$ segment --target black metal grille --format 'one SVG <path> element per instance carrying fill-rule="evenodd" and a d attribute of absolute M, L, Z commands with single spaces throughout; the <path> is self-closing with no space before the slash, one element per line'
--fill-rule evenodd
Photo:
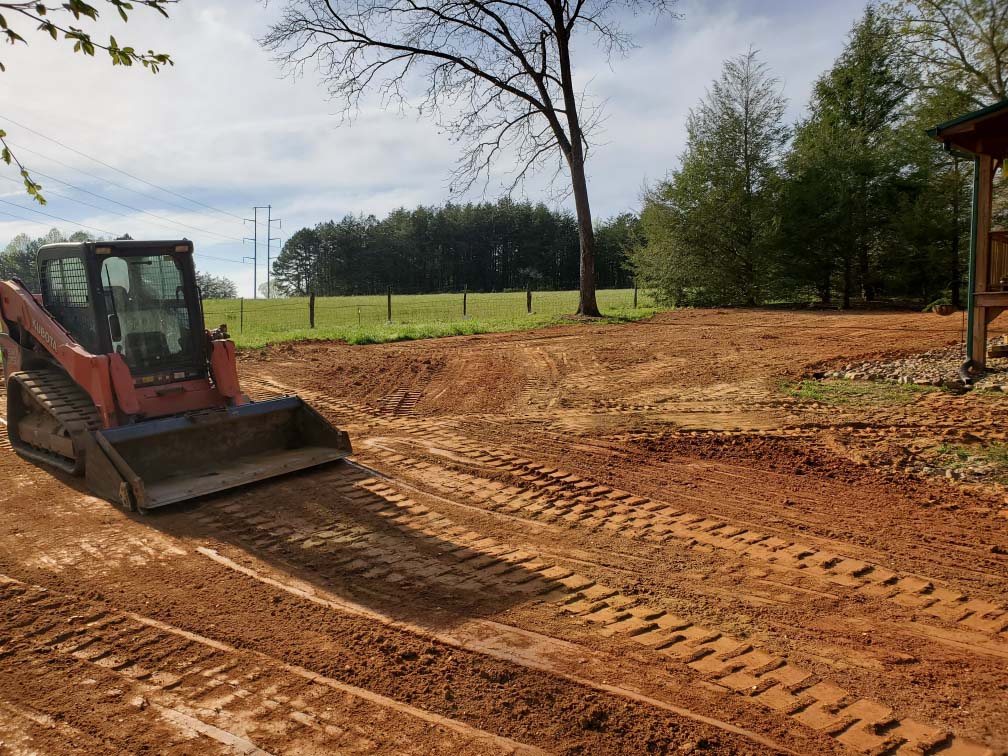
<path fill-rule="evenodd" d="M 144 286 L 148 294 L 164 301 L 170 301 L 181 297 L 180 289 L 182 282 L 181 273 L 173 259 L 169 256 L 157 258 L 149 258 L 150 264 L 140 268 L 140 275 Z"/>
<path fill-rule="evenodd" d="M 42 269 L 42 284 L 46 306 L 69 307 L 89 307 L 89 290 L 85 266 L 80 258 L 73 257 L 44 261 Z"/>
<path fill-rule="evenodd" d="M 98 341 L 95 329 L 94 313 L 90 306 L 89 288 L 86 270 L 82 259 L 73 257 L 46 260 L 42 263 L 41 280 L 44 304 L 82 347 L 93 353 L 97 351 Z"/>

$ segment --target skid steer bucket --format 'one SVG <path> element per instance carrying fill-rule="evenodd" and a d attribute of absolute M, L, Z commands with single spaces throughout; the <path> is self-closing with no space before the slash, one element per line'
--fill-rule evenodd
<path fill-rule="evenodd" d="M 152 509 L 348 457 L 352 450 L 346 433 L 331 426 L 325 419 L 296 396 L 225 409 L 204 411 L 187 415 L 147 421 L 92 433 L 86 454 L 85 475 L 89 487 L 96 494 L 131 508 Z"/>

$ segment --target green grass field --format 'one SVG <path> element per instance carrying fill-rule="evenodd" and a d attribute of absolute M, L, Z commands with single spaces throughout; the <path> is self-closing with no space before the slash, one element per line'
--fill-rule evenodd
<path fill-rule="evenodd" d="M 204 305 L 205 324 L 212 329 L 224 322 L 239 348 L 253 348 L 276 342 L 307 339 L 335 339 L 360 344 L 538 328 L 562 322 L 577 309 L 578 295 L 577 291 L 533 292 L 532 314 L 527 314 L 525 292 L 491 293 L 470 293 L 466 299 L 466 312 L 463 316 L 463 294 L 392 295 L 392 320 L 389 321 L 386 295 L 316 298 L 314 330 L 309 325 L 309 300 L 305 298 L 242 300 L 205 300 Z M 599 290 L 598 305 L 609 321 L 620 322 L 648 317 L 657 311 L 654 301 L 641 291 L 638 296 L 638 308 L 633 308 L 633 290 Z"/>

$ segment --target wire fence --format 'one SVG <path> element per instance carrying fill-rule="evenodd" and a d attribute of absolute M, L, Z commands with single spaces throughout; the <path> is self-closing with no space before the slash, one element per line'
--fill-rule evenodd
<path fill-rule="evenodd" d="M 533 292 L 469 293 L 418 295 L 401 295 L 393 294 L 366 296 L 264 299 L 207 300 L 203 303 L 206 326 L 213 328 L 226 323 L 230 332 L 238 334 L 247 332 L 272 333 L 315 328 L 359 327 L 395 324 L 451 323 L 468 320 L 502 322 L 537 316 L 554 316 L 575 313 L 580 297 L 577 291 L 539 291 Z M 655 308 L 655 302 L 644 293 L 629 289 L 598 291 L 598 303 L 603 312 L 616 315 Z"/>

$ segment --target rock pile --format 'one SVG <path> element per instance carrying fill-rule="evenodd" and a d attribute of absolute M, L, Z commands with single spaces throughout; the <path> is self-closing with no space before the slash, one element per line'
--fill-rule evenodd
<path fill-rule="evenodd" d="M 938 386 L 957 389 L 965 387 L 959 375 L 959 368 L 964 359 L 962 345 L 955 345 L 934 350 L 891 361 L 873 361 L 858 363 L 850 363 L 825 373 L 823 377 L 853 380 L 879 380 L 907 384 Z M 987 372 L 973 383 L 972 388 L 1008 392 L 1008 359 L 988 359 Z M 991 340 L 989 346 L 1000 345 L 1006 343 L 1006 337 L 1001 336 Z"/>

